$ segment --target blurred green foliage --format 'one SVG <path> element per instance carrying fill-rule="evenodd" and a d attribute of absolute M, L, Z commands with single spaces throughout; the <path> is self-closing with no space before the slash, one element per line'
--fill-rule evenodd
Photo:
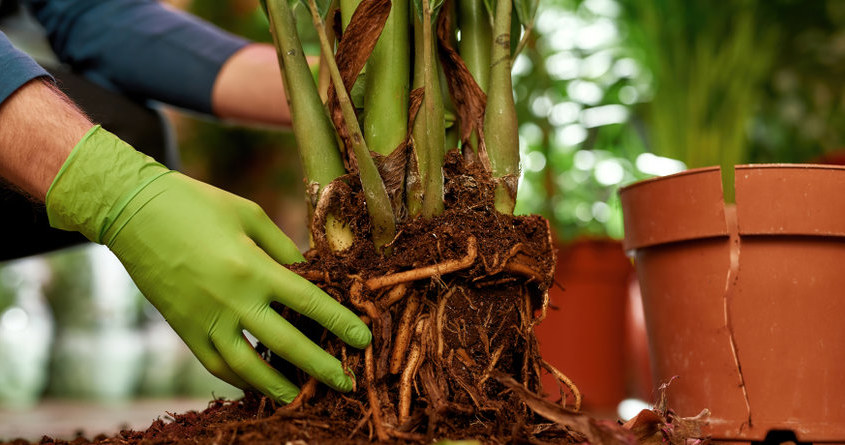
<path fill-rule="evenodd" d="M 558 237 L 564 240 L 581 236 L 622 237 L 621 211 L 615 194 L 619 186 L 647 176 L 635 168 L 635 159 L 646 150 L 636 128 L 630 124 L 630 108 L 648 92 L 649 84 L 643 81 L 636 61 L 628 55 L 622 43 L 622 31 L 619 26 L 620 7 L 612 0 L 547 0 L 540 3 L 535 33 L 514 67 L 514 84 L 519 121 L 523 176 L 520 186 L 517 208 L 518 213 L 539 213 L 548 218 Z"/>
<path fill-rule="evenodd" d="M 524 177 L 521 185 L 519 211 L 545 214 L 564 240 L 583 235 L 621 237 L 616 192 L 620 186 L 645 177 L 676 171 L 681 165 L 668 159 L 649 157 L 646 152 L 677 160 L 689 167 L 757 162 L 810 162 L 845 147 L 845 87 L 842 80 L 845 69 L 845 1 L 735 0 L 726 3 L 701 0 L 548 0 L 541 2 L 536 35 L 523 56 L 530 63 L 518 62 L 515 84 L 520 114 Z M 609 170 L 614 175 L 602 175 L 599 166 L 617 165 Z M 725 180 L 732 183 L 732 169 Z"/>
<path fill-rule="evenodd" d="M 775 61 L 763 87 L 763 97 L 758 107 L 750 134 L 751 144 L 749 160 L 755 162 L 809 162 L 845 147 L 845 44 L 845 2 L 837 0 L 802 1 L 798 0 L 773 0 L 759 2 L 760 19 L 769 26 L 778 29 L 780 37 L 776 45 Z"/>

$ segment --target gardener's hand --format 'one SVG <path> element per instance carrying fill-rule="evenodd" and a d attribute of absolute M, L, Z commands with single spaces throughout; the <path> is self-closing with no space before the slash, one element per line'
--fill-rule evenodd
<path fill-rule="evenodd" d="M 333 388 L 344 391 L 352 389 L 352 381 L 344 372 L 339 361 L 321 349 L 270 308 L 270 303 L 276 301 L 317 321 L 350 345 L 361 348 L 370 343 L 371 335 L 366 326 L 350 311 L 312 284 L 280 265 L 304 260 L 295 246 L 256 204 L 169 170 L 133 149 L 106 131 L 95 127 L 75 147 L 51 186 L 46 201 L 51 224 L 58 228 L 78 230 L 94 241 L 108 245 L 123 263 L 144 295 L 155 305 L 209 371 L 223 380 L 242 388 L 254 388 L 277 400 L 289 402 L 299 393 L 296 386 L 264 362 L 241 334 L 246 329 L 277 354 Z"/>

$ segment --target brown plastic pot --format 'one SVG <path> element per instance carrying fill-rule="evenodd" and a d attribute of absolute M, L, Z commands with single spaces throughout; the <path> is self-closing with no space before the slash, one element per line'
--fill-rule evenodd
<path fill-rule="evenodd" d="M 625 247 L 633 256 L 641 288 L 656 382 L 665 382 L 678 375 L 670 390 L 670 404 L 680 415 L 691 416 L 708 407 L 712 413 L 707 432 L 718 440 L 761 441 L 772 431 L 791 431 L 800 442 L 845 442 L 845 167 L 777 164 L 736 167 L 736 206 L 724 205 L 719 168 L 705 168 L 637 183 L 620 191 L 626 230 Z"/>
<path fill-rule="evenodd" d="M 552 309 L 535 329 L 540 345 L 541 356 L 572 379 L 582 393 L 584 409 L 592 413 L 607 415 L 615 414 L 617 404 L 626 397 L 625 330 L 626 306 L 629 282 L 633 272 L 631 262 L 625 255 L 621 242 L 609 239 L 582 239 L 559 245 L 555 279 L 563 288 L 554 285 L 549 294 Z M 552 400 L 560 397 L 557 382 L 551 375 L 543 375 L 543 388 Z"/>

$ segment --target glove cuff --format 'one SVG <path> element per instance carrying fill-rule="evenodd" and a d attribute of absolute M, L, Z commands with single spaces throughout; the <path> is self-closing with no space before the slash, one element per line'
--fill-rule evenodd
<path fill-rule="evenodd" d="M 46 196 L 47 215 L 51 226 L 59 229 L 77 231 L 93 242 L 102 243 L 103 237 L 130 200 L 154 180 L 171 171 L 153 159 L 140 153 L 111 133 L 103 129 L 98 125 L 89 130 L 73 149 L 51 184 Z"/>

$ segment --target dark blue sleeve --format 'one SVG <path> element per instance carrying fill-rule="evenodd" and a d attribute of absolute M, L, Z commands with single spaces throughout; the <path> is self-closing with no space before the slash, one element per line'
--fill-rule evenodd
<path fill-rule="evenodd" d="M 248 42 L 242 39 L 226 33 L 195 17 L 166 7 L 153 0 L 25 0 L 47 31 L 49 40 L 59 59 L 95 82 L 138 98 L 151 99 L 210 114 L 212 88 L 217 75 L 224 62 Z"/>
<path fill-rule="evenodd" d="M 0 105 L 13 93 L 24 84 L 33 79 L 40 77 L 48 76 L 47 72 L 33 60 L 28 56 L 12 46 L 5 35 L 0 31 Z"/>

